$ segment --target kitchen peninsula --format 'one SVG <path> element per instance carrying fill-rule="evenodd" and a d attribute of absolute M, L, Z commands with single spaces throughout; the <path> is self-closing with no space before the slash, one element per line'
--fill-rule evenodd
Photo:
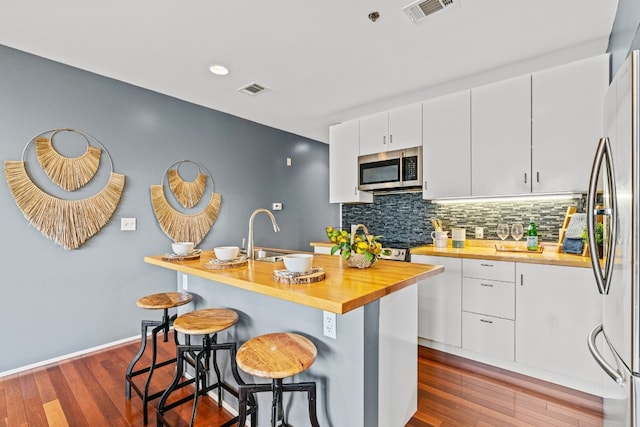
<path fill-rule="evenodd" d="M 246 267 L 217 270 L 207 269 L 207 264 L 214 255 L 211 251 L 203 251 L 200 259 L 188 261 L 164 260 L 162 256 L 146 256 L 144 262 L 178 272 L 177 287 L 194 294 L 194 301 L 180 312 L 208 307 L 230 307 L 239 313 L 241 321 L 221 340 L 235 340 L 239 345 L 256 335 L 277 331 L 298 332 L 310 338 L 319 350 L 317 360 L 309 370 L 296 377 L 295 381 L 316 381 L 318 388 L 318 418 L 322 426 L 379 426 L 404 425 L 417 409 L 417 283 L 443 271 L 443 267 L 380 260 L 367 269 L 350 268 L 339 256 L 315 255 L 313 265 L 326 271 L 326 279 L 320 282 L 301 285 L 281 284 L 272 279 L 273 270 L 285 269 L 282 262 L 273 263 L 249 260 Z M 306 396 L 285 396 L 290 424 L 303 426 L 307 419 Z M 337 314 L 334 327 L 336 340 L 323 335 L 323 311 Z M 259 413 L 259 423 L 269 424 L 269 410 Z M 263 409 L 270 406 L 269 396 L 261 395 L 258 402 Z M 235 401 L 227 401 L 232 408 L 237 408 Z"/>

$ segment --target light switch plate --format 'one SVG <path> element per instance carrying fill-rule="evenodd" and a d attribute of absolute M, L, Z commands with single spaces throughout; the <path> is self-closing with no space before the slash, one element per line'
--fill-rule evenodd
<path fill-rule="evenodd" d="M 136 229 L 136 218 L 121 218 L 121 230 L 124 231 L 135 231 Z"/>

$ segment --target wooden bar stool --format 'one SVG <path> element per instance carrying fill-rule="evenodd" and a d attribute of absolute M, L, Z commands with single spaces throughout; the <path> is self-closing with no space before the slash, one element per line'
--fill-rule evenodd
<path fill-rule="evenodd" d="M 283 384 L 283 378 L 289 377 L 305 371 L 312 365 L 316 358 L 317 350 L 314 344 L 308 339 L 300 335 L 292 333 L 272 333 L 253 338 L 244 343 L 237 352 L 237 364 L 244 371 L 256 377 L 273 379 L 271 384 L 239 384 L 239 408 L 238 425 L 244 427 L 247 414 L 251 413 L 251 426 L 255 425 L 256 408 L 247 407 L 248 400 L 254 393 L 272 391 L 271 426 L 275 427 L 277 423 L 281 422 L 280 426 L 287 426 L 282 404 L 282 392 L 302 391 L 307 392 L 310 423 L 314 427 L 319 427 L 316 412 L 316 382 L 307 382 Z"/>
<path fill-rule="evenodd" d="M 160 396 L 164 392 L 162 391 L 149 395 L 149 388 L 153 374 L 155 369 L 169 364 L 175 362 L 176 358 L 169 359 L 156 364 L 157 352 L 157 335 L 163 331 L 163 340 L 167 343 L 169 329 L 177 315 L 175 314 L 170 317 L 168 311 L 169 309 L 184 305 L 192 301 L 192 294 L 181 292 L 165 292 L 144 296 L 137 301 L 137 306 L 144 309 L 156 310 L 163 309 L 163 315 L 161 320 L 143 320 L 141 323 L 141 344 L 139 350 L 130 363 L 127 369 L 125 377 L 125 391 L 126 399 L 130 399 L 132 387 L 142 400 L 143 404 L 143 421 L 146 425 L 148 421 L 148 402 Z M 149 366 L 134 371 L 135 366 L 142 356 L 146 348 L 148 331 L 152 326 L 152 360 Z M 140 389 L 132 380 L 133 377 L 149 372 L 143 389 Z M 177 337 L 174 333 L 174 342 L 178 344 Z"/>
<path fill-rule="evenodd" d="M 227 329 L 237 323 L 238 315 L 234 310 L 221 308 L 210 308 L 192 311 L 177 317 L 174 322 L 174 330 L 185 334 L 185 345 L 177 345 L 176 374 L 171 384 L 160 398 L 157 409 L 157 427 L 165 425 L 164 413 L 169 410 L 190 400 L 194 400 L 190 425 L 192 427 L 196 416 L 199 396 L 205 394 L 214 389 L 218 389 L 218 406 L 222 407 L 222 389 L 230 392 L 233 396 L 238 397 L 238 392 L 222 381 L 217 361 L 217 352 L 223 350 L 229 352 L 232 374 L 238 385 L 243 383 L 237 369 L 236 358 L 236 342 L 217 343 L 217 333 Z M 195 392 L 172 403 L 166 404 L 171 392 L 190 384 L 195 384 Z M 180 381 L 183 375 L 185 362 L 195 367 L 195 373 L 193 378 Z M 207 386 L 207 373 L 210 367 L 210 357 L 213 362 L 213 366 L 216 376 L 216 383 Z M 202 344 L 191 344 L 192 335 L 203 335 Z M 237 422 L 238 417 L 227 422 L 222 426 L 231 426 Z M 256 403 L 252 400 L 249 404 L 254 407 Z"/>

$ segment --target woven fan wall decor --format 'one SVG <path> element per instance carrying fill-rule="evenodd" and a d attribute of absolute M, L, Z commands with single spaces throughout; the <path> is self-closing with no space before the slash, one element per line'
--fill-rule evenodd
<path fill-rule="evenodd" d="M 87 141 L 92 159 L 98 152 L 98 160 L 102 150 L 106 151 L 99 141 L 86 133 L 72 129 L 54 129 L 42 133 L 31 139 L 23 150 L 21 161 L 4 161 L 5 178 L 17 205 L 27 220 L 44 235 L 66 249 L 77 249 L 107 224 L 118 206 L 124 188 L 125 176 L 114 172 L 111 159 L 107 152 L 111 168 L 110 178 L 104 188 L 91 197 L 79 200 L 69 200 L 55 197 L 45 192 L 36 185 L 26 171 L 24 158 L 27 147 L 34 141 L 49 144 L 52 136 L 61 131 L 75 132 L 83 136 Z M 58 163 L 72 166 L 64 166 L 65 172 L 51 172 L 62 182 L 86 183 L 98 172 L 89 173 L 91 166 L 84 172 L 72 172 L 77 167 L 83 168 L 94 161 L 72 161 L 80 158 L 75 158 L 68 162 L 62 159 Z M 89 146 L 89 141 L 96 143 L 101 148 Z M 51 179 L 64 188 L 57 179 Z M 50 172 L 44 170 L 50 178 Z M 84 176 L 79 178 L 78 173 Z M 68 187 L 73 188 L 75 184 Z"/>
<path fill-rule="evenodd" d="M 169 187 L 177 201 L 185 208 L 192 208 L 200 202 L 205 190 L 208 176 L 201 169 L 197 163 L 186 160 L 179 162 L 175 169 L 171 169 L 167 170 Z M 184 181 L 179 173 L 179 166 L 185 163 L 191 163 L 198 167 L 198 176 L 192 181 Z"/>
<path fill-rule="evenodd" d="M 36 137 L 36 154 L 39 164 L 52 181 L 66 191 L 74 191 L 86 185 L 95 175 L 98 170 L 101 154 L 100 148 L 91 146 L 87 137 L 83 135 L 87 143 L 87 149 L 85 153 L 78 157 L 72 158 L 60 155 L 54 148 L 52 143 L 54 136 L 61 130 L 58 130 L 52 133 L 50 137 Z"/>
<path fill-rule="evenodd" d="M 185 206 L 179 199 L 195 199 L 199 190 L 192 191 L 203 184 L 200 183 L 193 185 L 191 189 L 185 191 L 186 186 L 177 185 L 174 190 L 171 183 L 170 174 L 174 166 L 187 162 L 195 164 L 199 170 L 198 177 L 194 183 L 201 179 L 201 175 L 211 179 L 213 186 L 213 180 L 204 166 L 189 160 L 182 160 L 171 165 L 163 175 L 161 185 L 150 185 L 150 194 L 153 211 L 163 232 L 174 241 L 187 241 L 199 244 L 209 232 L 218 216 L 221 204 L 221 195 L 213 190 L 208 204 L 199 212 L 192 214 L 180 212 L 173 207 L 166 198 L 163 185 L 165 181 L 165 176 L 169 174 L 169 182 L 172 194 L 181 205 Z M 196 205 L 198 201 L 202 199 L 201 195 L 192 206 Z M 206 178 L 201 192 L 206 188 Z M 174 176 L 174 185 L 177 183 Z"/>

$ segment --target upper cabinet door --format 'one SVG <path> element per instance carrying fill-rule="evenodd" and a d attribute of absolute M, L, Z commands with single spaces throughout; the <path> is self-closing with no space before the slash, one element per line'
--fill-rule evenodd
<path fill-rule="evenodd" d="M 531 79 L 530 74 L 473 89 L 471 90 L 472 168 L 472 196 L 487 196 L 529 193 L 531 189 Z"/>
<path fill-rule="evenodd" d="M 423 142 L 422 133 L 422 103 L 416 103 L 394 109 L 389 111 L 389 142 L 388 146 L 389 150 L 396 150 L 421 146 Z"/>
<path fill-rule="evenodd" d="M 423 102 L 423 178 L 424 176 L 423 199 L 429 199 L 448 197 L 467 197 L 471 195 L 471 118 L 470 91 L 464 91 Z"/>
<path fill-rule="evenodd" d="M 417 103 L 401 107 L 388 111 L 367 116 L 360 118 L 360 155 L 372 154 L 387 151 L 415 147 L 422 145 L 422 107 L 421 103 Z"/>
<path fill-rule="evenodd" d="M 330 127 L 329 165 L 330 169 L 330 203 L 356 203 L 373 202 L 373 194 L 358 190 L 358 165 L 359 143 L 359 120 L 351 120 Z"/>
<path fill-rule="evenodd" d="M 594 152 L 599 138 L 603 135 L 603 103 L 609 80 L 609 55 L 599 56 L 538 72 L 532 74 L 532 192 L 586 191 Z"/>
<path fill-rule="evenodd" d="M 360 155 L 372 154 L 385 151 L 388 151 L 388 112 L 384 112 L 362 117 L 360 119 Z"/>

